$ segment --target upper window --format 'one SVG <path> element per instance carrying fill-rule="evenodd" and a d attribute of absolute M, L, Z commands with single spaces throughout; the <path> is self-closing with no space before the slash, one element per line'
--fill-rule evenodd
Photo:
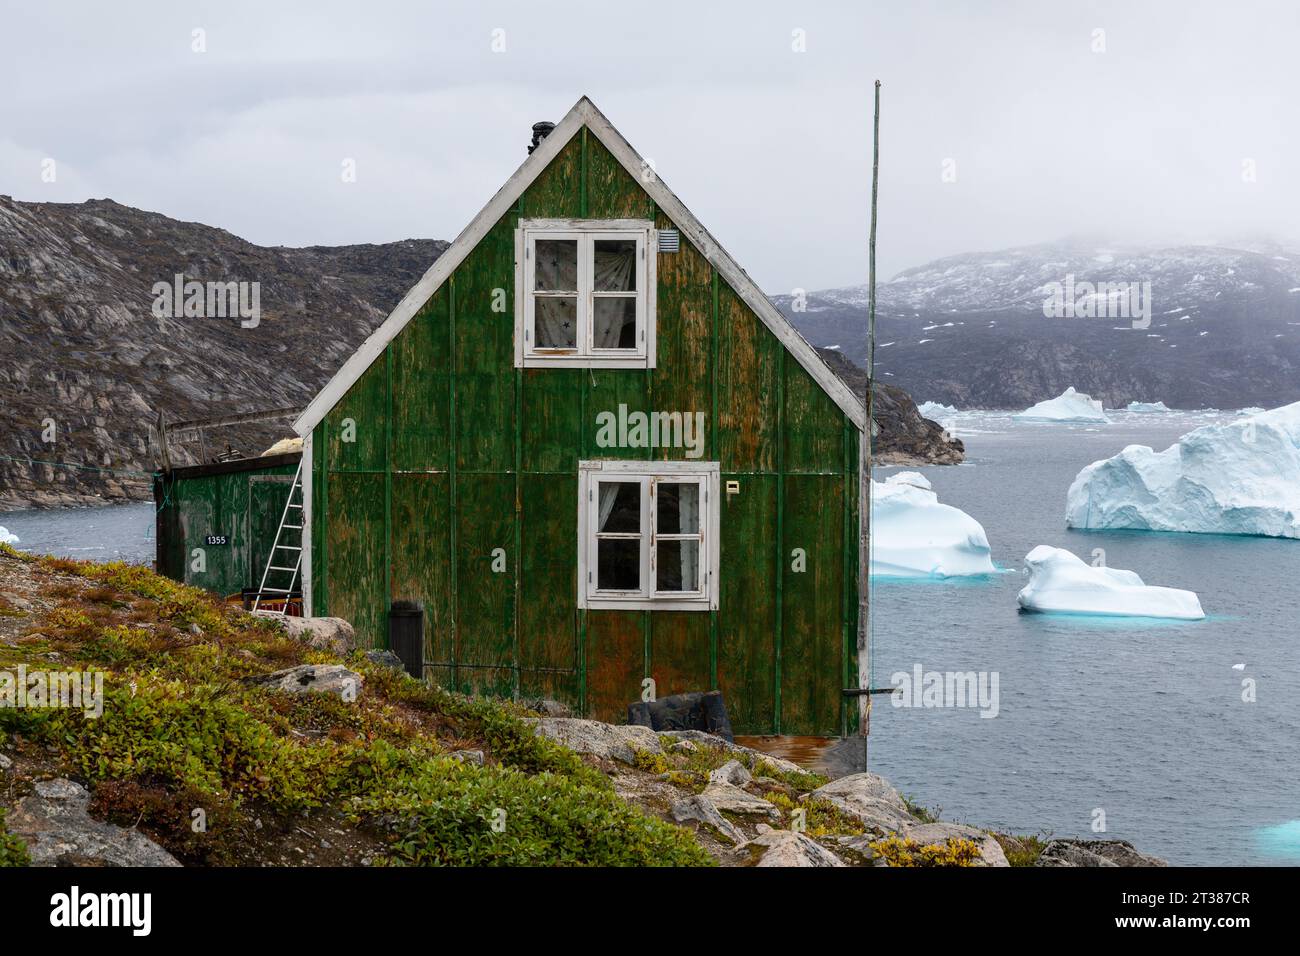
<path fill-rule="evenodd" d="M 716 506 L 719 472 L 717 462 L 582 462 L 580 475 L 579 550 L 579 606 L 590 608 L 708 609 L 717 607 L 718 516 Z"/>
<path fill-rule="evenodd" d="M 533 220 L 522 220 L 516 234 L 516 365 L 528 367 L 654 367 L 654 257 L 652 253 L 653 224 L 642 220 Z"/>

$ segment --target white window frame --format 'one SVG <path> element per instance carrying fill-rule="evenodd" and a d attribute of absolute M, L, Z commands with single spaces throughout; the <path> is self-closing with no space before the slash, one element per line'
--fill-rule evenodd
<path fill-rule="evenodd" d="M 718 462 L 584 461 L 579 463 L 578 528 L 578 606 L 586 609 L 713 610 L 718 609 L 720 538 L 720 466 Z M 693 483 L 700 484 L 700 539 L 699 566 L 702 579 L 700 592 L 656 592 L 657 513 L 653 492 L 663 483 Z M 602 481 L 641 482 L 641 591 L 601 591 L 596 582 L 599 510 L 598 484 Z"/>
<path fill-rule="evenodd" d="M 656 289 L 657 233 L 652 222 L 638 219 L 521 219 L 515 233 L 515 367 L 608 368 L 655 368 Z M 636 348 L 632 349 L 593 349 L 594 299 L 603 295 L 593 289 L 593 261 L 594 241 L 602 239 L 631 239 L 637 242 Z M 577 335 L 575 349 L 538 349 L 535 345 L 535 304 L 537 295 L 534 290 L 535 244 L 538 239 L 564 239 L 578 241 Z"/>

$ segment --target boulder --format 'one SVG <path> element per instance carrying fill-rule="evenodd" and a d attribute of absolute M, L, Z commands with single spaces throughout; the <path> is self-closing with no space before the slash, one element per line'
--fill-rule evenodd
<path fill-rule="evenodd" d="M 12 766 L 12 759 L 0 752 L 0 771 L 7 770 Z"/>
<path fill-rule="evenodd" d="M 731 783 L 719 782 L 710 782 L 701 795 L 710 801 L 718 810 L 745 815 L 762 815 L 775 819 L 780 817 L 780 810 L 770 802 L 752 794 Z"/>
<path fill-rule="evenodd" d="M 662 754 L 662 747 L 657 735 L 648 727 L 629 725 L 614 725 L 582 718 L 543 717 L 525 719 L 533 728 L 535 733 L 553 740 L 577 752 L 628 763 L 634 762 L 636 750 Z"/>
<path fill-rule="evenodd" d="M 483 766 L 485 761 L 485 756 L 483 750 L 458 750 L 453 752 L 449 755 L 451 759 L 466 763 L 471 763 L 479 766 Z"/>
<path fill-rule="evenodd" d="M 979 859 L 975 865 L 980 866 L 1005 867 L 1010 865 L 1001 846 L 993 836 L 974 827 L 948 822 L 936 822 L 906 827 L 899 836 L 909 838 L 922 845 L 941 844 L 950 839 L 966 839 L 976 844 L 979 849 Z"/>
<path fill-rule="evenodd" d="M 795 831 L 773 829 L 765 826 L 760 826 L 760 832 L 754 839 L 743 845 L 740 849 L 762 848 L 762 855 L 754 865 L 758 867 L 845 867 L 845 863 L 832 853 L 811 839 Z"/>
<path fill-rule="evenodd" d="M 706 746 L 724 750 L 730 753 L 750 755 L 756 761 L 764 761 L 780 772 L 788 773 L 806 772 L 803 768 L 792 762 L 755 749 L 746 747 L 712 734 L 696 730 L 662 731 L 663 736 L 671 737 L 680 741 L 689 741 L 699 746 Z"/>
<path fill-rule="evenodd" d="M 277 615 L 276 619 L 282 623 L 289 636 L 311 648 L 333 654 L 341 658 L 348 656 L 356 647 L 355 631 L 350 623 L 344 619 L 333 617 L 318 617 L 306 618 L 288 615 L 281 617 Z"/>
<path fill-rule="evenodd" d="M 1054 839 L 1047 844 L 1035 865 L 1045 867 L 1161 867 L 1169 865 L 1165 860 L 1137 852 L 1128 841 L 1101 840 Z"/>
<path fill-rule="evenodd" d="M 387 649 L 372 649 L 364 652 L 364 657 L 372 664 L 403 673 L 406 672 L 405 664 L 395 653 Z"/>
<path fill-rule="evenodd" d="M 729 741 L 734 739 L 722 693 L 715 690 L 707 692 L 693 692 L 674 695 L 647 702 L 641 701 L 629 705 L 627 711 L 627 724 L 643 725 L 656 731 L 677 730 L 698 730 L 721 737 Z"/>
<path fill-rule="evenodd" d="M 32 866 L 117 866 L 128 867 L 149 866 L 176 867 L 181 865 L 170 853 L 137 831 L 94 820 L 87 813 L 91 795 L 84 787 L 70 780 L 60 779 L 37 781 L 31 794 L 20 800 L 7 816 L 7 829 L 26 843 Z"/>
<path fill-rule="evenodd" d="M 910 814 L 902 797 L 885 779 L 873 773 L 864 772 L 839 778 L 812 792 L 811 797 L 828 801 L 859 820 L 866 826 L 884 833 L 899 832 L 920 822 Z"/>
<path fill-rule="evenodd" d="M 364 679 L 361 675 L 342 665 L 332 664 L 306 664 L 268 674 L 245 678 L 248 683 L 269 689 L 290 693 L 327 693 L 339 696 L 346 700 L 354 700 L 359 695 Z"/>
<path fill-rule="evenodd" d="M 752 775 L 738 760 L 732 759 L 709 773 L 708 778 L 710 784 L 717 783 L 724 783 L 742 787 L 748 784 L 752 779 Z"/>
<path fill-rule="evenodd" d="M 550 698 L 539 698 L 534 700 L 524 702 L 524 706 L 546 717 L 573 717 L 574 715 L 570 707 L 563 703 Z"/>
<path fill-rule="evenodd" d="M 671 808 L 672 818 L 679 823 L 694 821 L 710 826 L 734 844 L 739 845 L 745 841 L 744 836 L 737 827 L 723 816 L 711 799 L 702 795 L 694 795 L 674 802 Z"/>
<path fill-rule="evenodd" d="M 880 838 L 874 835 L 860 835 L 858 836 L 842 836 L 834 839 L 838 854 L 851 865 L 860 866 L 887 866 L 885 859 L 870 845 Z"/>

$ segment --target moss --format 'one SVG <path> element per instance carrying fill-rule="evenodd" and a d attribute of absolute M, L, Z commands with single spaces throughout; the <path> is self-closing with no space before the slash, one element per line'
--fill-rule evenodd
<path fill-rule="evenodd" d="M 942 810 L 938 807 L 932 810 L 917 802 L 909 796 L 904 794 L 902 798 L 909 814 L 923 823 L 932 823 L 939 822 Z"/>
<path fill-rule="evenodd" d="M 765 798 L 780 809 L 787 826 L 793 829 L 797 819 L 802 818 L 801 832 L 812 838 L 845 835 L 862 835 L 865 830 L 860 820 L 845 812 L 829 801 L 813 798 L 805 794 L 794 799 L 778 791 L 766 793 Z"/>
<path fill-rule="evenodd" d="M 664 774 L 674 769 L 667 756 L 662 753 L 657 753 L 639 748 L 633 748 L 633 766 L 641 771 L 657 774 Z"/>
<path fill-rule="evenodd" d="M 971 867 L 979 855 L 979 850 L 975 842 L 962 838 L 949 838 L 945 842 L 921 845 L 915 839 L 892 836 L 870 843 L 870 848 L 883 858 L 890 867 Z"/>
<path fill-rule="evenodd" d="M 19 838 L 8 833 L 5 822 L 5 813 L 4 808 L 0 807 L 0 868 L 27 866 L 30 862 L 25 843 Z"/>
<path fill-rule="evenodd" d="M 1050 839 L 1050 835 L 1045 833 L 1029 836 L 1014 836 L 998 833 L 991 834 L 1002 848 L 1010 866 L 1017 867 L 1034 866 Z"/>
<path fill-rule="evenodd" d="M 56 751 L 73 772 L 93 783 L 97 807 L 108 817 L 139 824 L 187 862 L 247 862 L 254 819 L 289 828 L 313 814 L 343 814 L 352 825 L 381 835 L 387 847 L 379 862 L 406 864 L 613 865 L 708 865 L 712 861 L 688 832 L 647 815 L 617 798 L 607 777 L 567 748 L 534 733 L 518 704 L 461 696 L 371 664 L 359 653 L 347 663 L 365 677 L 364 692 L 352 703 L 327 695 L 287 695 L 251 685 L 242 679 L 299 663 L 337 660 L 291 639 L 274 624 L 232 611 L 202 591 L 167 580 L 139 566 L 36 559 L 38 567 L 85 580 L 35 626 L 31 641 L 16 650 L 30 659 L 38 634 L 68 662 L 105 671 L 104 713 L 96 720 L 77 710 L 0 710 L 0 727 Z M 447 759 L 447 752 L 469 745 L 486 751 L 483 767 Z M 209 823 L 205 833 L 191 832 L 188 813 L 203 808 Z"/>

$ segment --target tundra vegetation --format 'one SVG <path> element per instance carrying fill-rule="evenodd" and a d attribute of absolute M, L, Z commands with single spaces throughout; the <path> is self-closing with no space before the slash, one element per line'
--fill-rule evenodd
<path fill-rule="evenodd" d="M 324 694 L 289 695 L 253 686 L 246 679 L 305 663 L 338 663 L 338 659 L 293 640 L 274 623 L 225 608 L 209 595 L 134 565 L 85 563 L 24 555 L 6 547 L 0 560 L 27 562 L 55 606 L 5 620 L 21 624 L 0 642 L 0 668 L 102 669 L 106 673 L 104 715 L 96 720 L 70 709 L 0 708 L 0 742 L 25 761 L 50 762 L 41 769 L 86 780 L 95 794 L 95 810 L 114 822 L 139 828 L 187 864 L 266 863 L 267 848 L 283 848 L 286 833 L 316 834 L 341 854 L 316 861 L 391 864 L 466 864 L 706 865 L 712 861 L 688 831 L 652 817 L 617 797 L 604 774 L 565 748 L 533 733 L 520 706 L 456 696 L 354 655 L 347 664 L 365 679 L 355 702 Z M 0 836 L 0 861 L 21 861 L 22 849 Z M 451 756 L 469 748 L 483 751 L 484 765 Z"/>
<path fill-rule="evenodd" d="M 849 860 L 901 866 L 971 865 L 973 851 L 959 841 L 923 846 L 887 839 L 840 806 L 813 793 L 828 779 L 754 752 L 647 733 L 648 749 L 633 748 L 630 764 L 578 753 L 538 732 L 523 704 L 463 696 L 415 680 L 356 651 L 343 659 L 294 639 L 279 623 L 229 608 L 210 594 L 157 575 L 143 566 L 31 556 L 0 545 L 0 675 L 26 671 L 103 672 L 103 715 L 76 708 L 0 706 L 0 865 L 25 865 L 28 849 L 5 825 L 5 815 L 41 778 L 68 777 L 88 786 L 94 817 L 143 833 L 186 865 L 743 865 L 761 860 L 762 833 L 790 829 Z M 363 679 L 353 700 L 333 693 L 285 693 L 257 680 L 289 667 L 344 664 Z M 673 809 L 715 787 L 718 774 L 742 776 L 752 793 L 730 788 L 740 806 L 721 805 L 722 817 L 684 824 Z M 1030 865 L 1043 845 L 1006 838 L 1007 856 Z M 918 824 L 930 815 L 908 806 Z"/>

